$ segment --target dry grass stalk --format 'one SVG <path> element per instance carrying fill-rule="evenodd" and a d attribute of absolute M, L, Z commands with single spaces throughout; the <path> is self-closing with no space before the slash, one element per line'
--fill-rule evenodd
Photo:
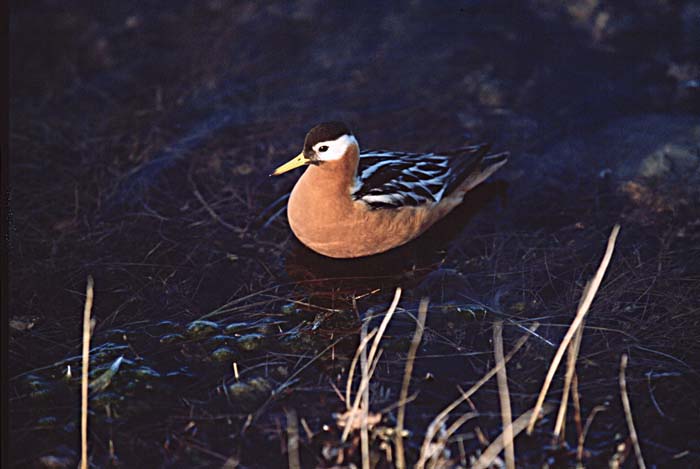
<path fill-rule="evenodd" d="M 373 333 L 374 337 L 367 359 L 367 366 L 363 368 L 363 375 L 352 406 L 349 410 L 349 416 L 348 423 L 344 429 L 341 441 L 345 442 L 350 432 L 354 425 L 354 421 L 358 416 L 360 405 L 365 394 L 365 390 L 368 386 L 381 354 L 379 350 L 379 344 L 386 329 L 395 311 L 401 296 L 402 288 L 397 288 L 391 305 L 380 325 Z M 370 341 L 364 337 L 362 341 L 365 345 L 362 354 L 366 349 L 366 344 Z M 352 377 L 352 373 L 349 373 L 348 380 Z M 349 387 L 353 383 L 349 380 Z M 369 399 L 367 399 L 367 407 L 369 404 Z"/>
<path fill-rule="evenodd" d="M 446 440 L 445 441 L 449 438 L 465 423 L 469 420 L 480 415 L 477 411 L 467 412 L 469 413 L 464 414 L 457 419 L 450 425 L 445 432 L 444 436 L 440 436 Z"/>
<path fill-rule="evenodd" d="M 627 354 L 623 354 L 621 358 L 619 377 L 619 382 L 621 394 L 621 398 L 624 410 L 628 428 L 630 433 L 630 438 L 633 445 L 638 466 L 641 469 L 647 469 L 642 454 L 632 416 L 631 407 L 627 391 L 625 371 L 627 366 L 628 360 Z"/>
<path fill-rule="evenodd" d="M 500 452 L 504 449 L 505 441 L 504 435 L 506 429 L 502 432 L 487 448 L 472 467 L 472 469 L 487 469 L 497 457 Z M 524 413 L 513 422 L 510 429 L 514 436 L 516 436 L 523 431 L 528 424 L 528 421 L 531 419 L 535 409 L 534 408 Z M 544 415 L 552 410 L 554 406 L 544 405 L 540 411 Z M 539 415 L 535 414 L 534 418 L 537 419 Z"/>
<path fill-rule="evenodd" d="M 498 321 L 494 323 L 493 329 L 494 351 L 496 363 L 499 369 L 496 376 L 498 387 L 503 429 L 504 451 L 505 462 L 507 469 L 515 469 L 515 457 L 513 441 L 512 415 L 510 398 L 507 379 L 507 373 L 504 361 L 503 340 L 502 334 L 503 328 L 503 321 Z"/>
<path fill-rule="evenodd" d="M 405 469 L 406 465 L 403 443 L 403 433 L 405 417 L 405 408 L 408 398 L 408 394 L 416 353 L 422 338 L 426 319 L 429 300 L 423 297 L 419 305 L 416 329 L 409 349 L 407 359 L 399 400 L 399 405 L 397 413 L 396 435 L 395 439 L 396 453 L 396 465 L 397 469 Z"/>
<path fill-rule="evenodd" d="M 361 447 L 362 469 L 370 469 L 369 441 L 368 426 L 369 391 L 369 384 L 362 389 L 360 410 L 361 412 L 360 431 Z M 366 347 L 362 349 L 361 358 L 362 382 L 366 379 L 368 384 L 370 378 L 367 351 Z M 364 339 L 367 335 L 368 322 L 364 322 L 362 326 L 361 335 Z M 349 415 L 352 420 L 354 414 Z"/>
<path fill-rule="evenodd" d="M 495 375 L 501 367 L 497 365 L 488 372 L 475 384 L 449 405 L 438 414 L 429 425 L 423 442 L 421 448 L 419 460 L 416 465 L 418 469 L 423 468 L 430 457 L 429 450 L 432 441 L 441 426 L 446 420 L 449 414 L 457 407 L 464 402 Z M 505 356 L 503 366 L 520 350 L 530 337 L 532 333 L 539 327 L 539 323 L 535 323 L 530 327 L 529 331 L 518 340 L 512 350 Z"/>
<path fill-rule="evenodd" d="M 588 417 L 581 433 L 579 436 L 577 452 L 577 461 L 579 466 L 582 466 L 582 462 L 584 453 L 584 445 L 587 434 L 593 421 L 596 414 L 601 411 L 607 410 L 607 406 L 600 405 L 595 407 L 594 407 Z"/>
<path fill-rule="evenodd" d="M 582 338 L 585 319 L 577 330 L 574 338 L 567 349 L 567 365 L 564 386 L 562 396 L 553 434 L 553 438 L 556 444 L 564 434 L 564 426 L 568 405 L 568 400 L 575 371 L 575 367 L 579 352 Z"/>
<path fill-rule="evenodd" d="M 600 265 L 591 281 L 586 284 L 575 318 L 566 333 L 556 352 L 549 369 L 540 392 L 528 425 L 527 432 L 529 435 L 533 431 L 535 422 L 543 403 L 556 371 L 563 357 L 563 355 L 576 332 L 581 325 L 588 311 L 600 285 L 608 266 L 614 250 L 615 244 L 620 227 L 619 225 L 615 225 L 612 230 L 608 240 L 606 250 Z"/>
<path fill-rule="evenodd" d="M 92 276 L 87 277 L 86 299 L 84 307 L 83 326 L 82 361 L 81 394 L 81 469 L 88 469 L 87 435 L 88 411 L 88 379 L 89 357 L 91 330 L 91 313 L 94 295 L 94 282 Z"/>
<path fill-rule="evenodd" d="M 469 420 L 478 416 L 478 412 L 474 411 L 462 415 L 453 422 L 445 431 L 441 433 L 436 444 L 431 452 L 432 454 L 431 459 L 432 467 L 437 467 L 439 460 L 439 458 L 447 444 L 450 437 L 465 423 Z"/>
<path fill-rule="evenodd" d="M 300 422 L 306 434 L 307 440 L 312 441 L 314 437 L 314 433 L 313 432 L 309 426 L 306 420 L 302 417 L 300 420 Z"/>
<path fill-rule="evenodd" d="M 354 375 L 356 367 L 362 353 L 371 339 L 376 333 L 376 329 L 367 334 L 366 336 L 362 337 L 354 356 L 349 369 L 349 372 L 346 384 L 346 394 L 345 398 L 346 408 L 351 411 L 352 405 L 352 384 L 354 379 Z"/>
<path fill-rule="evenodd" d="M 580 438 L 583 433 L 583 428 L 581 416 L 581 412 L 580 397 L 578 389 L 578 377 L 575 371 L 572 380 L 571 388 L 572 400 L 574 408 L 574 422 L 576 427 L 577 437 Z"/>
<path fill-rule="evenodd" d="M 299 450 L 299 436 L 298 419 L 296 411 L 294 408 L 285 410 L 287 425 L 287 446 L 289 469 L 301 469 Z"/>

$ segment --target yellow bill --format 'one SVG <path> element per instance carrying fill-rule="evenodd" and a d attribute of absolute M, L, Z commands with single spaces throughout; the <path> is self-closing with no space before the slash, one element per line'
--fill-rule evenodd
<path fill-rule="evenodd" d="M 276 176 L 284 173 L 301 166 L 308 164 L 310 160 L 304 156 L 303 152 L 291 160 L 275 169 L 271 174 L 271 176 Z"/>

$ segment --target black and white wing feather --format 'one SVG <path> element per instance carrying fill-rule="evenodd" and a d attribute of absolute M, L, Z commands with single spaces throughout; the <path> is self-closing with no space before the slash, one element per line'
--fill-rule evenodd
<path fill-rule="evenodd" d="M 437 203 L 456 189 L 464 179 L 481 167 L 488 149 L 488 145 L 479 145 L 440 154 L 428 153 L 424 154 L 386 151 L 363 151 L 360 156 L 356 185 L 352 195 L 354 199 L 364 202 L 371 208 L 397 208 Z"/>

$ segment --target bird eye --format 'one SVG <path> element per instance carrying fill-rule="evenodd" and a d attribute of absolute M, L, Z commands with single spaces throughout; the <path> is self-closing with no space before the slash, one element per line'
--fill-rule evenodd
<path fill-rule="evenodd" d="M 320 147 L 319 147 L 318 151 L 320 152 L 324 152 L 328 150 L 329 148 L 328 146 L 324 145 Z"/>

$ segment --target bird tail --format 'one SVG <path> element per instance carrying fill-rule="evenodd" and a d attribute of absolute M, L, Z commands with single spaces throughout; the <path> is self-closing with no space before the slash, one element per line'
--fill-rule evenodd
<path fill-rule="evenodd" d="M 452 193 L 462 195 L 483 182 L 508 161 L 509 152 L 503 152 L 489 155 L 490 144 L 482 144 L 474 147 L 468 147 L 462 150 L 467 150 L 467 154 L 461 157 L 456 157 L 458 164 L 453 169 L 456 176 L 449 184 L 446 193 L 448 194 Z"/>
<path fill-rule="evenodd" d="M 509 155 L 508 151 L 495 154 L 487 155 L 480 161 L 479 170 L 466 179 L 460 186 L 460 190 L 467 191 L 473 188 L 484 181 L 500 168 L 507 163 Z M 469 183 L 468 186 L 464 183 Z"/>

